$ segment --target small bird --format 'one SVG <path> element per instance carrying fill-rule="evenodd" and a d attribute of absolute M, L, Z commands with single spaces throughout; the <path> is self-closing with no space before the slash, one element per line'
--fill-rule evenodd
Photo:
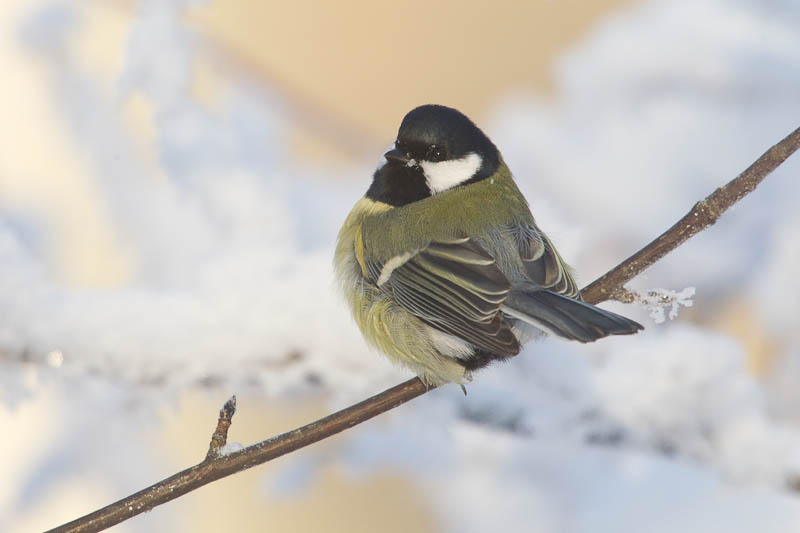
<path fill-rule="evenodd" d="M 644 328 L 639 323 L 584 302 L 570 270 L 546 235 L 538 228 L 525 200 L 495 145 L 470 119 L 456 109 L 438 105 L 424 105 L 411 110 L 403 119 L 393 146 L 382 157 L 366 195 L 355 204 L 339 232 L 334 261 L 335 273 L 356 321 L 367 341 L 395 361 L 413 370 L 426 385 L 436 386 L 451 382 L 463 385 L 472 379 L 472 371 L 520 353 L 521 345 L 544 332 L 585 343 L 611 335 L 633 334 Z"/>

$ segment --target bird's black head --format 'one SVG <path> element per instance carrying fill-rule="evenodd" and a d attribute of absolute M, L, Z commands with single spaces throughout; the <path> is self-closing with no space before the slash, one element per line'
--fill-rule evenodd
<path fill-rule="evenodd" d="M 496 171 L 500 163 L 499 153 L 493 143 L 472 121 L 456 109 L 438 105 L 424 105 L 411 110 L 403 119 L 394 145 L 385 155 L 374 175 L 373 183 L 367 193 L 369 198 L 396 206 L 404 205 L 457 186 L 476 182 L 489 177 Z"/>

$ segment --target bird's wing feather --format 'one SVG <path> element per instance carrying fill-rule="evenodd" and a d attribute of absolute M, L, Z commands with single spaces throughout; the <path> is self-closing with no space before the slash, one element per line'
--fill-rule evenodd
<path fill-rule="evenodd" d="M 500 355 L 508 356 L 517 354 L 521 348 L 500 310 L 510 290 L 510 284 L 491 256 L 468 237 L 442 242 L 435 242 L 412 254 L 403 254 L 380 265 L 367 261 L 367 268 L 370 279 L 385 290 L 393 292 L 395 302 L 427 324 L 434 328 L 462 339 L 481 349 Z"/>
<path fill-rule="evenodd" d="M 547 236 L 533 224 L 526 224 L 514 228 L 514 236 L 518 246 L 519 254 L 529 279 L 541 288 L 572 298 L 580 299 L 580 292 L 568 266 L 561 257 Z"/>

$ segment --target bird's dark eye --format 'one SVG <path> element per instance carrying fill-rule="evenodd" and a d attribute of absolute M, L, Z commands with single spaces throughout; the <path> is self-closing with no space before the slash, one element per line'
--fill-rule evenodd
<path fill-rule="evenodd" d="M 426 155 L 426 159 L 430 161 L 436 162 L 444 160 L 446 157 L 446 150 L 440 146 L 432 145 L 428 151 Z"/>

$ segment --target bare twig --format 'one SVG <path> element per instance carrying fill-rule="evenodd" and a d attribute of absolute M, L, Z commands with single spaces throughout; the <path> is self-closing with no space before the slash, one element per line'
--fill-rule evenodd
<path fill-rule="evenodd" d="M 586 301 L 594 303 L 610 299 L 625 301 L 625 297 L 621 290 L 625 284 L 693 236 L 714 224 L 725 211 L 755 189 L 762 180 L 797 150 L 800 145 L 800 127 L 767 151 L 737 177 L 702 200 L 696 203 L 688 213 L 675 224 L 646 246 L 582 290 L 582 295 Z"/>
<path fill-rule="evenodd" d="M 206 457 L 206 461 L 212 460 L 220 456 L 220 450 L 226 445 L 228 430 L 232 422 L 232 418 L 236 410 L 236 396 L 234 395 L 225 403 L 219 413 L 217 425 L 211 439 Z"/>
<path fill-rule="evenodd" d="M 227 415 L 224 407 L 206 460 L 119 501 L 51 531 L 56 532 L 89 532 L 100 531 L 223 477 L 263 463 L 333 435 L 411 400 L 431 390 L 416 377 L 361 402 L 319 420 L 227 455 L 219 455 L 219 442 L 224 443 L 233 409 Z M 791 134 L 771 148 L 739 176 L 698 203 L 681 220 L 644 248 L 591 284 L 582 291 L 585 301 L 595 304 L 613 298 L 624 299 L 623 285 L 691 237 L 714 224 L 722 213 L 749 193 L 770 173 L 800 147 L 800 127 Z"/>

